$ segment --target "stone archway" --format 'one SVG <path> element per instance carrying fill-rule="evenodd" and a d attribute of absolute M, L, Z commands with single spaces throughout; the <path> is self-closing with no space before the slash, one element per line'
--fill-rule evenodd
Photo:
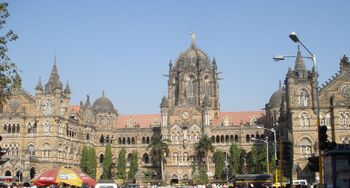
<path fill-rule="evenodd" d="M 6 176 L 12 176 L 12 175 L 11 171 L 7 170 L 6 170 L 4 174 Z"/>
<path fill-rule="evenodd" d="M 179 180 L 178 175 L 174 174 L 171 176 L 170 184 L 173 185 L 171 184 L 175 184 L 179 183 Z"/>

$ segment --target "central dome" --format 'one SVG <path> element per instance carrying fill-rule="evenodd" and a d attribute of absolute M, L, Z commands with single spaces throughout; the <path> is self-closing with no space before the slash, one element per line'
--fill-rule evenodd
<path fill-rule="evenodd" d="M 191 64 L 195 65 L 197 62 L 201 62 L 205 63 L 209 62 L 209 60 L 208 56 L 205 52 L 200 49 L 196 48 L 193 44 L 190 48 L 185 51 L 181 53 L 180 54 L 178 59 L 177 62 L 183 64 Z"/>
<path fill-rule="evenodd" d="M 196 62 L 203 63 L 210 63 L 207 53 L 200 49 L 196 47 L 194 34 L 192 34 L 192 40 L 190 48 L 189 48 L 183 52 L 181 52 L 177 60 L 177 65 L 195 65 L 198 63 Z"/>
<path fill-rule="evenodd" d="M 102 97 L 98 98 L 94 103 L 93 106 L 92 106 L 95 113 L 110 113 L 117 114 L 116 110 L 115 110 L 113 105 L 111 101 L 106 97 L 105 96 L 103 91 Z"/>

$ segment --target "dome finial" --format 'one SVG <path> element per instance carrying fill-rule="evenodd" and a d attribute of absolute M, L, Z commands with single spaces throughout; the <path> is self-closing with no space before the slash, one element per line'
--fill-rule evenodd
<path fill-rule="evenodd" d="M 103 89 L 102 93 L 102 97 L 105 97 L 105 93 Z"/>
<path fill-rule="evenodd" d="M 194 32 L 191 32 L 191 46 L 195 46 L 195 39 L 196 37 Z"/>
<path fill-rule="evenodd" d="M 282 82 L 283 81 L 279 80 L 279 89 L 283 88 L 282 87 Z"/>

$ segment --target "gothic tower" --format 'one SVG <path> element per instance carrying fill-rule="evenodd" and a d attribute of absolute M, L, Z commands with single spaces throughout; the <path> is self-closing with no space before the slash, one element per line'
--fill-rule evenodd
<path fill-rule="evenodd" d="M 317 152 L 317 147 L 315 147 L 317 142 L 317 129 L 316 106 L 316 83 L 317 75 L 314 69 L 308 71 L 305 65 L 299 46 L 295 62 L 294 70 L 289 69 L 285 80 L 286 90 L 286 107 L 287 111 L 281 114 L 285 113 L 286 118 L 284 123 L 285 129 L 280 129 L 283 139 L 284 137 L 285 150 L 291 150 L 284 153 L 290 153 L 290 160 L 294 162 L 289 164 L 289 168 L 292 172 L 286 173 L 287 177 L 292 177 L 292 179 L 304 179 L 310 176 L 310 174 L 307 168 L 305 168 L 308 161 L 307 157 Z"/>

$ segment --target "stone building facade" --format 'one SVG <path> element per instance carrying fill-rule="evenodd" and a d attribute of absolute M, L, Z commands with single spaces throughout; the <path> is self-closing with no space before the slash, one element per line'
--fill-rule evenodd
<path fill-rule="evenodd" d="M 207 134 L 211 139 L 216 149 L 220 149 L 227 153 L 231 144 L 235 143 L 249 152 L 253 144 L 250 138 L 264 138 L 264 130 L 256 127 L 265 124 L 265 111 L 239 112 L 220 112 L 219 91 L 219 76 L 218 67 L 214 58 L 210 59 L 206 53 L 198 48 L 193 37 L 190 47 L 179 55 L 174 64 L 170 62 L 169 67 L 168 94 L 161 99 L 160 114 L 130 115 L 119 115 L 112 102 L 104 94 L 92 103 L 88 97 L 78 105 L 73 105 L 70 100 L 71 92 L 68 82 L 64 87 L 58 73 L 56 61 L 53 66 L 50 77 L 44 86 L 39 78 L 34 96 L 20 87 L 14 89 L 13 95 L 3 107 L 0 116 L 0 133 L 3 137 L 1 146 L 8 149 L 9 162 L 0 167 L 1 175 L 19 176 L 22 181 L 29 180 L 45 170 L 58 166 L 78 167 L 83 145 L 95 146 L 98 160 L 98 176 L 102 173 L 102 161 L 106 143 L 111 143 L 113 159 L 116 163 L 118 154 L 121 148 L 126 148 L 128 161 L 132 152 L 136 150 L 139 156 L 139 172 L 157 169 L 151 161 L 148 147 L 155 131 L 159 131 L 168 141 L 170 151 L 164 167 L 166 182 L 186 182 L 192 178 L 192 160 L 196 160 L 194 156 L 194 146 L 201 136 Z M 214 163 L 210 163 L 208 175 L 212 176 L 214 172 Z M 212 162 L 212 155 L 208 158 Z M 153 175 L 160 176 L 159 172 Z"/>
<path fill-rule="evenodd" d="M 305 179 L 312 183 L 317 181 L 318 174 L 310 171 L 308 167 L 308 158 L 313 155 L 318 156 L 318 140 L 317 117 L 316 113 L 317 105 L 316 89 L 317 73 L 315 69 L 308 70 L 305 65 L 304 59 L 299 48 L 298 49 L 295 62 L 294 69 L 289 69 L 285 78 L 283 88 L 282 84 L 277 91 L 272 95 L 268 104 L 266 104 L 267 127 L 276 129 L 281 139 L 282 149 L 290 150 L 292 162 L 288 161 L 282 169 L 290 169 L 285 171 L 285 176 L 295 179 Z M 345 55 L 340 61 L 340 71 L 330 78 L 326 83 L 321 85 L 318 89 L 319 94 L 320 126 L 326 125 L 328 129 L 327 133 L 329 140 L 333 139 L 337 143 L 342 143 L 349 144 L 350 134 L 350 121 L 349 123 L 350 105 L 350 65 L 347 57 Z M 332 138 L 332 128 L 334 131 L 334 138 Z"/>

